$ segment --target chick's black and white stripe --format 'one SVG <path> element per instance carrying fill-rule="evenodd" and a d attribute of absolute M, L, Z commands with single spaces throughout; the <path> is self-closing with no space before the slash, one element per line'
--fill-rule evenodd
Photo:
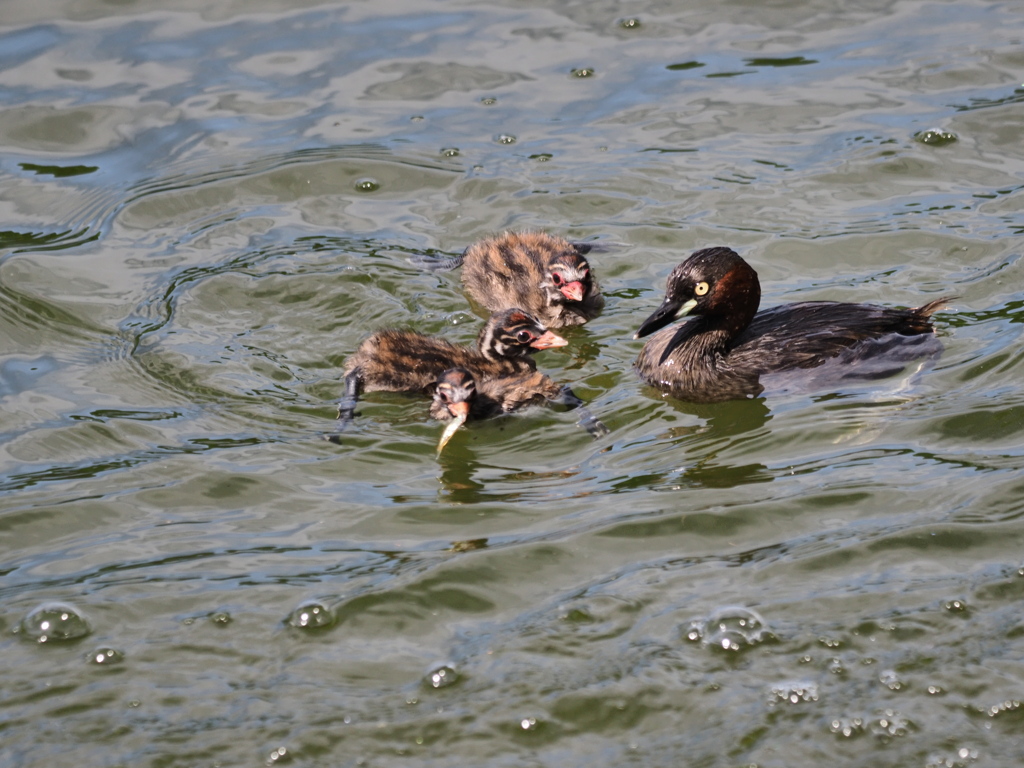
<path fill-rule="evenodd" d="M 507 232 L 496 237 L 481 240 L 467 248 L 460 260 L 463 265 L 463 283 L 472 300 L 493 311 L 513 307 L 521 307 L 535 316 L 546 326 L 552 328 L 583 324 L 597 316 L 603 307 L 604 300 L 585 255 L 592 249 L 589 245 L 570 241 L 549 234 L 533 232 Z"/>
<path fill-rule="evenodd" d="M 354 416 L 358 398 L 363 392 L 382 391 L 433 393 L 440 375 L 450 368 L 464 368 L 479 380 L 535 371 L 535 363 L 529 354 L 535 350 L 566 345 L 565 340 L 549 331 L 534 318 L 520 309 L 514 308 L 495 313 L 479 332 L 475 348 L 457 345 L 445 339 L 405 330 L 387 329 L 377 332 L 362 342 L 356 352 L 345 361 L 345 395 L 339 403 L 340 431 Z"/>

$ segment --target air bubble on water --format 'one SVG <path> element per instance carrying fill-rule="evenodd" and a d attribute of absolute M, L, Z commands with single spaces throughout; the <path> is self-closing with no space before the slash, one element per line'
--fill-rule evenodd
<path fill-rule="evenodd" d="M 571 70 L 571 76 L 577 78 L 587 78 L 592 76 L 595 74 L 595 70 L 592 68 L 582 67 L 584 68 L 575 68 Z"/>
<path fill-rule="evenodd" d="M 940 686 L 934 685 L 929 685 L 926 690 L 931 695 L 937 695 L 943 692 Z"/>
<path fill-rule="evenodd" d="M 838 639 L 822 636 L 818 638 L 818 643 L 824 646 L 824 647 L 832 649 L 841 647 L 842 641 Z"/>
<path fill-rule="evenodd" d="M 629 18 L 620 20 L 619 25 L 622 29 L 633 30 L 637 29 L 641 27 L 641 23 L 639 19 L 635 18 Z"/>
<path fill-rule="evenodd" d="M 379 190 L 381 186 L 377 180 L 370 177 L 364 177 L 355 182 L 354 187 L 357 192 L 369 193 Z"/>
<path fill-rule="evenodd" d="M 871 721 L 868 726 L 870 732 L 876 736 L 886 738 L 905 736 L 910 732 L 912 725 L 908 719 L 897 711 L 890 709 L 886 709 L 881 716 Z"/>
<path fill-rule="evenodd" d="M 932 128 L 918 133 L 913 137 L 919 142 L 931 146 L 946 146 L 958 141 L 958 136 L 954 133 L 937 128 Z"/>
<path fill-rule="evenodd" d="M 816 702 L 818 698 L 818 686 L 812 682 L 792 682 L 772 685 L 768 700 L 769 707 L 784 703 L 793 705 L 810 702 Z"/>
<path fill-rule="evenodd" d="M 842 660 L 838 657 L 833 657 L 829 662 L 827 667 L 829 672 L 836 675 L 845 674 L 846 670 Z"/>
<path fill-rule="evenodd" d="M 302 629 L 314 629 L 330 627 L 336 621 L 333 612 L 325 605 L 316 601 L 307 601 L 296 608 L 288 617 L 287 623 L 294 627 Z"/>
<path fill-rule="evenodd" d="M 534 717 L 527 717 L 521 719 L 519 723 L 520 728 L 525 731 L 532 731 L 536 730 L 538 726 L 538 720 Z"/>
<path fill-rule="evenodd" d="M 510 145 L 515 144 L 517 140 L 516 136 L 509 134 L 498 134 L 494 139 L 497 143 L 505 145 Z"/>
<path fill-rule="evenodd" d="M 443 157 L 448 158 L 456 157 L 461 154 L 459 149 L 455 147 L 449 147 L 440 149 L 440 153 Z"/>
<path fill-rule="evenodd" d="M 210 614 L 209 618 L 212 623 L 220 627 L 224 627 L 228 625 L 232 622 L 232 618 L 228 612 L 224 611 L 220 611 Z"/>
<path fill-rule="evenodd" d="M 468 312 L 462 311 L 456 311 L 445 316 L 445 322 L 452 326 L 463 325 L 469 323 L 475 323 L 479 321 L 476 316 Z"/>
<path fill-rule="evenodd" d="M 272 765 L 284 762 L 290 758 L 287 748 L 282 746 L 275 749 L 271 752 L 266 763 L 268 765 Z"/>
<path fill-rule="evenodd" d="M 101 647 L 88 654 L 86 658 L 91 663 L 99 665 L 110 666 L 120 664 L 124 659 L 124 653 L 120 650 L 109 647 Z"/>
<path fill-rule="evenodd" d="M 546 162 L 550 161 L 553 157 L 553 155 L 549 153 L 537 153 L 529 156 L 529 158 L 538 162 Z"/>
<path fill-rule="evenodd" d="M 965 768 L 979 759 L 979 751 L 973 748 L 961 747 L 951 754 L 947 755 L 940 755 L 934 754 L 929 756 L 924 764 L 926 768 Z"/>
<path fill-rule="evenodd" d="M 952 599 L 945 602 L 944 605 L 945 610 L 954 613 L 963 613 L 967 611 L 967 606 L 964 600 L 956 599 Z"/>
<path fill-rule="evenodd" d="M 1006 700 L 1004 701 L 989 707 L 984 711 L 991 717 L 995 717 L 1005 712 L 1019 710 L 1021 707 L 1021 702 L 1018 700 Z"/>
<path fill-rule="evenodd" d="M 433 665 L 427 673 L 425 680 L 427 684 L 432 688 L 437 689 L 448 687 L 459 681 L 460 676 L 455 668 L 455 665 L 449 662 L 445 662 Z"/>
<path fill-rule="evenodd" d="M 849 718 L 837 718 L 832 720 L 830 724 L 830 731 L 845 738 L 850 738 L 864 733 L 864 722 L 862 718 L 858 717 L 853 717 Z"/>
<path fill-rule="evenodd" d="M 885 685 L 891 690 L 896 691 L 900 690 L 904 687 L 905 683 L 894 670 L 884 670 L 880 675 L 879 679 L 881 683 Z"/>
<path fill-rule="evenodd" d="M 65 641 L 77 639 L 89 634 L 91 630 L 88 620 L 79 610 L 70 604 L 57 602 L 48 602 L 39 606 L 29 613 L 21 622 L 21 631 L 28 637 L 40 643 Z"/>
<path fill-rule="evenodd" d="M 736 606 L 720 608 L 705 619 L 693 621 L 683 635 L 692 642 L 701 642 L 704 646 L 717 647 L 730 652 L 739 651 L 759 644 L 774 637 L 763 618 L 756 612 L 747 608 Z"/>
<path fill-rule="evenodd" d="M 480 99 L 480 103 L 485 106 L 491 106 L 497 103 L 497 99 L 494 97 L 484 97 Z"/>

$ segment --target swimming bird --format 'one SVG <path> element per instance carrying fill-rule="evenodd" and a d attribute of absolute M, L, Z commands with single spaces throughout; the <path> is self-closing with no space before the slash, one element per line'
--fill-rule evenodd
<path fill-rule="evenodd" d="M 598 315 L 604 305 L 604 299 L 585 255 L 591 251 L 591 245 L 571 242 L 561 237 L 539 232 L 507 232 L 498 236 L 481 240 L 468 247 L 462 255 L 447 264 L 453 267 L 463 265 L 463 282 L 467 292 L 473 300 L 492 311 L 518 306 L 532 314 L 549 329 L 586 323 Z"/>
<path fill-rule="evenodd" d="M 954 297 L 944 297 L 909 310 L 866 304 L 820 301 L 785 304 L 758 312 L 761 294 L 757 273 L 735 251 L 724 246 L 699 250 L 675 268 L 668 277 L 666 295 L 661 305 L 643 322 L 633 338 L 640 338 L 659 331 L 647 342 L 633 365 L 641 379 L 684 400 L 707 402 L 758 396 L 763 390 L 820 388 L 837 382 L 881 378 L 901 371 L 909 361 L 939 354 L 941 348 L 930 317 Z M 672 329 L 665 327 L 688 314 L 696 318 Z"/>
<path fill-rule="evenodd" d="M 469 418 L 482 419 L 516 411 L 529 405 L 547 402 L 564 405 L 578 413 L 578 424 L 584 428 L 595 438 L 608 434 L 608 428 L 592 414 L 567 385 L 561 385 L 539 371 L 531 370 L 505 375 L 476 377 L 465 368 L 457 367 L 444 371 L 438 379 L 430 408 L 430 415 L 437 420 L 450 421 L 437 448 L 439 452 L 462 424 Z"/>
<path fill-rule="evenodd" d="M 569 342 L 543 327 L 533 316 L 517 308 L 494 313 L 479 331 L 475 348 L 453 344 L 448 340 L 411 331 L 392 329 L 378 331 L 363 341 L 345 363 L 345 396 L 338 405 L 342 428 L 353 418 L 358 398 L 363 392 L 382 391 L 431 393 L 440 375 L 449 368 L 462 367 L 481 377 L 504 375 L 534 370 L 536 365 L 530 354 L 536 350 L 565 346 Z"/>

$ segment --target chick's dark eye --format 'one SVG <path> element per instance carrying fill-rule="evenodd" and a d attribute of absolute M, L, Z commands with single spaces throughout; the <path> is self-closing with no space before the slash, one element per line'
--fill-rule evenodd
<path fill-rule="evenodd" d="M 524 344 L 529 342 L 533 340 L 533 336 L 528 330 L 522 330 L 517 333 L 516 337 L 519 342 Z"/>
<path fill-rule="evenodd" d="M 555 272 L 552 275 L 552 279 L 555 286 L 560 286 L 564 281 L 562 277 L 559 273 Z"/>

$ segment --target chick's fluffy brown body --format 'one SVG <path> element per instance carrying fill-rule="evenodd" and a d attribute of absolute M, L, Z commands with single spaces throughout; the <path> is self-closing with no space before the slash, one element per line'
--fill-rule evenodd
<path fill-rule="evenodd" d="M 554 328 L 583 324 L 597 316 L 604 306 L 604 299 L 584 255 L 590 251 L 590 246 L 543 233 L 531 232 L 518 233 L 507 232 L 499 236 L 482 240 L 468 247 L 461 258 L 463 269 L 462 279 L 467 292 L 474 301 L 492 311 L 519 306 L 536 317 L 547 327 Z"/>
<path fill-rule="evenodd" d="M 531 351 L 566 345 L 565 339 L 549 331 L 532 316 L 517 308 L 494 313 L 480 331 L 475 348 L 457 345 L 444 339 L 410 331 L 391 329 L 381 330 L 365 339 L 345 363 L 345 395 L 338 404 L 339 433 L 354 416 L 359 396 L 364 392 L 387 391 L 433 394 L 442 374 L 453 368 L 465 369 L 470 377 L 481 381 L 528 374 L 535 371 L 535 363 L 530 355 Z M 336 435 L 329 438 L 337 442 Z"/>
<path fill-rule="evenodd" d="M 444 339 L 410 331 L 391 329 L 385 329 L 374 334 L 362 342 L 355 354 L 349 357 L 345 366 L 345 376 L 356 374 L 360 380 L 360 391 L 428 392 L 432 390 L 439 375 L 447 369 L 455 367 L 465 368 L 476 377 L 506 376 L 535 369 L 535 362 L 528 356 L 488 359 L 477 349 L 454 344 Z"/>
<path fill-rule="evenodd" d="M 532 316 L 517 307 L 492 314 L 479 333 L 475 348 L 453 344 L 445 339 L 405 330 L 386 329 L 369 336 L 345 362 L 345 379 L 357 382 L 360 392 L 379 391 L 429 391 L 442 373 L 451 368 L 460 367 L 466 369 L 476 378 L 503 376 L 535 370 L 536 365 L 531 356 L 532 351 L 567 345 L 565 340 L 549 331 Z"/>
<path fill-rule="evenodd" d="M 430 410 L 431 417 L 446 421 L 455 415 L 449 406 L 453 402 L 468 402 L 468 417 L 474 419 L 484 419 L 515 411 L 530 405 L 538 404 L 548 401 L 559 401 L 565 387 L 558 384 L 547 375 L 535 370 L 501 376 L 476 378 L 466 369 L 460 367 L 444 372 L 440 379 Z"/>
<path fill-rule="evenodd" d="M 467 418 L 482 419 L 516 411 L 527 406 L 546 402 L 562 405 L 575 410 L 578 416 L 578 424 L 596 438 L 608 434 L 608 428 L 590 412 L 568 386 L 558 384 L 548 376 L 535 370 L 494 377 L 476 378 L 465 368 L 457 367 L 446 371 L 438 378 L 429 413 L 433 418 L 444 421 L 458 419 L 463 423 Z M 452 434 L 446 431 L 447 437 L 442 439 L 442 446 Z"/>

